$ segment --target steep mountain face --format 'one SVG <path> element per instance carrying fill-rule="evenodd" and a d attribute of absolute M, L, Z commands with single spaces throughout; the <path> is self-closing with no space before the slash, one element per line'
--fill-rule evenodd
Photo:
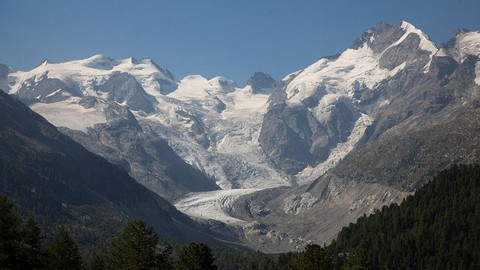
<path fill-rule="evenodd" d="M 454 163 L 477 161 L 480 72 L 480 33 L 461 30 L 440 49 L 420 30 L 405 21 L 397 25 L 378 24 L 357 38 L 351 47 L 336 55 L 323 58 L 302 70 L 288 75 L 280 82 L 261 72 L 254 73 L 244 88 L 224 77 L 208 79 L 193 74 L 177 81 L 169 71 L 147 59 L 115 60 L 99 55 L 87 59 L 61 63 L 46 62 L 29 72 L 16 72 L 0 65 L 0 84 L 27 103 L 30 107 L 87 148 L 123 168 L 140 183 L 174 203 L 178 209 L 198 219 L 215 219 L 211 226 L 224 229 L 234 227 L 235 235 L 253 247 L 266 251 L 285 251 L 301 247 L 309 241 L 326 242 L 333 238 L 342 226 L 383 205 L 398 202 L 424 184 L 432 175 Z"/>
<path fill-rule="evenodd" d="M 109 78 L 107 80 L 104 84 L 97 86 L 95 90 L 101 94 L 105 92 L 107 96 L 106 99 L 110 101 L 120 104 L 125 104 L 131 109 L 135 111 L 142 111 L 146 113 L 150 113 L 154 111 L 154 108 L 147 94 L 140 84 L 136 81 L 135 77 L 127 73 L 118 73 L 120 74 L 115 74 Z"/>
<path fill-rule="evenodd" d="M 156 228 L 157 232 L 165 237 L 185 241 L 199 240 L 217 243 L 212 236 L 202 232 L 202 227 L 177 210 L 165 200 L 139 184 L 120 168 L 93 154 L 71 139 L 59 132 L 56 128 L 13 97 L 0 90 L 0 177 L 2 181 L 0 192 L 15 202 L 23 213 L 34 214 L 48 231 L 54 231 L 59 224 L 65 224 L 75 230 L 82 246 L 98 246 L 97 241 L 103 241 L 114 236 L 125 221 L 132 218 L 141 218 Z"/>
<path fill-rule="evenodd" d="M 101 55 L 96 55 L 88 59 L 62 63 L 51 63 L 46 61 L 30 72 L 10 72 L 8 82 L 12 92 L 33 109 L 91 151 L 122 167 L 138 181 L 157 193 L 169 199 L 190 191 L 202 191 L 219 189 L 214 181 L 198 170 L 185 162 L 173 151 L 166 141 L 161 139 L 148 125 L 141 125 L 137 119 L 154 114 L 159 102 L 152 94 L 160 95 L 176 89 L 177 85 L 170 72 L 154 63 L 149 59 L 127 59 L 120 62 Z"/>
<path fill-rule="evenodd" d="M 269 109 L 265 116 L 259 140 L 262 148 L 278 167 L 292 174 L 296 174 L 308 167 L 315 167 L 329 158 L 334 150 L 344 143 L 356 143 L 371 121 L 380 113 L 393 95 L 399 93 L 405 83 L 416 84 L 416 76 L 428 71 L 432 56 L 437 50 L 434 44 L 419 30 L 404 21 L 401 25 L 393 26 L 380 23 L 358 38 L 351 47 L 339 55 L 322 59 L 303 70 L 289 75 L 283 80 L 283 84 L 271 98 Z M 290 145 L 295 145 L 295 151 L 291 151 Z M 349 151 L 343 151 L 340 157 Z"/>
<path fill-rule="evenodd" d="M 340 224 L 345 225 L 356 220 L 363 213 L 368 213 L 383 204 L 398 203 L 410 192 L 416 190 L 437 173 L 453 164 L 478 162 L 479 132 L 480 119 L 479 115 L 480 85 L 478 81 L 480 60 L 478 48 L 480 41 L 480 32 L 461 32 L 445 47 L 435 51 L 428 50 L 427 39 L 422 39 L 419 31 L 404 23 L 397 28 L 393 26 L 378 25 L 359 38 L 352 47 L 333 60 L 323 59 L 305 70 L 286 78 L 278 94 L 271 96 L 271 104 L 265 118 L 260 139 L 265 141 L 262 145 L 284 170 L 292 168 L 284 161 L 302 156 L 305 160 L 294 160 L 300 169 L 309 164 L 299 175 L 322 176 L 309 184 L 281 192 L 275 191 L 263 192 L 242 197 L 229 209 L 233 217 L 256 222 L 250 231 L 245 230 L 247 242 L 261 249 L 271 248 L 273 242 L 281 251 L 301 246 L 311 240 L 319 243 L 331 241 L 340 228 Z M 299 116 L 299 111 L 312 114 L 317 110 L 323 110 L 321 116 L 326 118 L 325 107 L 333 108 L 329 95 L 339 95 L 341 99 L 349 101 L 353 110 L 371 120 L 357 134 L 354 127 L 347 142 L 356 143 L 350 152 L 336 152 L 344 143 L 333 146 L 328 159 L 333 160 L 331 155 L 339 155 L 338 163 L 322 163 L 310 165 L 319 155 L 313 155 L 312 144 L 306 144 L 305 130 L 316 130 L 320 121 L 314 122 L 304 116 Z M 327 77 L 332 73 L 321 73 L 341 59 L 348 51 L 371 46 L 369 41 L 378 41 L 378 29 L 387 30 L 390 45 L 380 41 L 381 47 L 371 50 L 382 53 L 375 68 L 383 66 L 387 69 L 369 69 L 370 75 L 386 71 L 387 76 L 372 82 L 375 77 L 367 77 L 360 83 L 354 83 L 350 89 L 341 88 L 328 90 L 327 80 L 331 88 L 340 81 L 348 80 L 349 72 L 338 78 Z M 297 143 L 297 149 L 303 149 L 304 155 L 279 155 L 281 144 L 276 147 L 269 143 L 268 132 L 276 132 Z M 401 63 L 393 59 L 382 63 L 382 57 L 394 47 L 396 59 L 403 59 Z M 288 88 L 299 76 L 311 76 L 310 80 L 293 88 Z M 306 101 L 313 96 L 320 92 L 318 105 L 310 110 Z M 268 124 L 272 118 L 283 124 L 283 129 Z M 409 49 L 404 54 L 411 52 L 416 56 L 402 55 L 399 45 Z M 305 72 L 319 64 L 316 75 Z M 298 89 L 289 97 L 289 89 Z M 353 71 L 366 65 L 350 67 Z M 397 63 L 387 68 L 384 63 Z M 421 39 L 411 38 L 412 34 L 409 30 Z M 323 81 L 325 88 L 317 88 Z M 412 47 L 411 41 L 420 48 Z M 333 168 L 325 173 L 328 166 Z M 387 73 L 396 69 L 397 73 Z"/>

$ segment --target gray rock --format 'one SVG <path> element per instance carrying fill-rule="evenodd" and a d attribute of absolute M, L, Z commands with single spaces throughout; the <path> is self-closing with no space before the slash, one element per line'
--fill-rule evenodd
<path fill-rule="evenodd" d="M 270 94 L 272 91 L 278 84 L 271 76 L 265 73 L 261 72 L 255 72 L 249 79 L 247 83 L 247 85 L 251 86 L 252 88 L 253 93 L 257 93 Z"/>
<path fill-rule="evenodd" d="M 345 142 L 350 134 L 356 121 L 360 115 L 346 100 L 341 100 L 333 104 L 328 120 L 324 123 L 320 123 L 305 106 L 301 106 L 289 107 L 284 104 L 277 104 L 269 108 L 266 114 L 265 114 L 259 139 L 260 145 L 264 151 L 271 159 L 274 164 L 279 168 L 290 174 L 295 174 L 302 170 L 309 165 L 313 167 L 319 163 L 327 159 L 331 150 L 340 142 Z"/>
<path fill-rule="evenodd" d="M 389 46 L 394 42 L 398 40 L 405 32 L 399 25 L 395 26 L 390 25 L 383 22 L 380 22 L 372 28 L 366 32 L 356 39 L 351 47 L 353 49 L 357 49 L 361 47 L 366 44 L 376 53 L 382 52 Z"/>
<path fill-rule="evenodd" d="M 77 96 L 80 97 L 84 95 L 80 90 L 67 86 L 67 84 L 58 79 L 54 78 L 48 78 L 46 74 L 39 78 L 33 77 L 25 81 L 17 92 L 16 94 L 19 98 L 28 103 L 36 102 L 51 103 L 60 101 L 68 99 L 73 96 Z"/>
<path fill-rule="evenodd" d="M 386 50 L 382 55 L 380 59 L 380 68 L 385 68 L 391 70 L 403 63 L 406 63 L 407 66 L 416 65 L 414 66 L 423 67 L 430 59 L 430 52 L 425 51 L 421 50 L 419 46 L 420 42 L 420 37 L 414 33 L 410 33 L 401 43 Z"/>
<path fill-rule="evenodd" d="M 136 80 L 132 75 L 125 73 L 120 73 L 115 75 L 110 78 L 103 84 L 96 87 L 97 92 L 103 92 L 108 94 L 107 99 L 121 104 L 125 102 L 130 109 L 137 111 L 142 111 L 146 113 L 150 113 L 155 111 L 153 104 L 155 102 L 153 98 L 148 95 L 140 84 Z"/>
<path fill-rule="evenodd" d="M 172 150 L 168 143 L 150 130 L 142 128 L 132 113 L 125 106 L 121 106 L 111 102 L 104 111 L 106 115 L 108 122 L 104 124 L 98 124 L 93 128 L 89 128 L 87 133 L 61 128 L 62 132 L 68 135 L 91 151 L 122 167 L 136 180 L 154 192 L 168 199 L 173 200 L 184 193 L 195 191 L 206 191 L 219 189 L 214 180 L 207 177 L 201 172 L 185 162 Z"/>

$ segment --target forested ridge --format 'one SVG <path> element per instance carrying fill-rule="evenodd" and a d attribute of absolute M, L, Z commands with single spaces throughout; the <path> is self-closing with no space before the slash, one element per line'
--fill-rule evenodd
<path fill-rule="evenodd" d="M 376 211 L 373 215 L 360 217 L 357 222 L 342 229 L 337 238 L 328 248 L 333 253 L 347 252 L 354 249 L 363 251 L 369 264 L 372 269 L 480 269 L 480 165 L 458 165 L 442 172 L 413 195 L 408 197 L 399 205 L 393 204 Z"/>

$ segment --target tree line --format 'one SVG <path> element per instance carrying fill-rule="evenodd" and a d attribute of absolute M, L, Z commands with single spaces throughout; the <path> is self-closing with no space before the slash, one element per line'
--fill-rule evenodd
<path fill-rule="evenodd" d="M 284 270 L 289 269 L 309 270 L 322 269 L 336 270 L 361 269 L 480 269 L 480 165 L 459 165 L 442 172 L 413 195 L 405 199 L 400 205 L 394 204 L 375 211 L 372 215 L 360 217 L 357 221 L 344 228 L 329 246 L 309 245 L 301 253 L 265 254 L 259 252 L 212 249 L 204 243 L 176 244 L 164 244 L 153 228 L 141 220 L 129 221 L 116 238 L 111 241 L 106 251 L 87 258 L 81 256 L 77 243 L 65 227 L 60 227 L 46 246 L 45 237 L 34 218 L 20 219 L 14 209 L 14 205 L 5 198 L 0 196 L 0 269 L 246 269 Z"/>
<path fill-rule="evenodd" d="M 213 263 L 214 259 L 211 250 L 205 243 L 192 243 L 184 247 L 179 254 L 178 262 L 173 260 L 171 247 L 161 245 L 159 236 L 151 227 L 141 220 L 129 221 L 116 239 L 113 240 L 107 252 L 103 254 L 97 254 L 86 260 L 83 260 L 77 243 L 65 227 L 60 227 L 48 245 L 46 245 L 45 237 L 34 218 L 30 217 L 24 221 L 20 219 L 14 209 L 14 205 L 4 197 L 0 195 L 0 269 L 53 269 L 57 270 L 100 269 L 217 269 Z"/>
<path fill-rule="evenodd" d="M 60 226 L 47 246 L 45 237 L 34 218 L 30 216 L 25 221 L 18 217 L 13 204 L 6 197 L 0 196 L 0 269 L 36 269 L 75 270 L 79 269 L 94 270 L 125 269 L 170 269 L 185 270 L 196 269 L 200 270 L 227 269 L 243 269 L 247 270 L 260 269 L 270 270 L 303 269 L 324 269 L 330 265 L 331 261 L 325 248 L 318 245 L 308 245 L 303 253 L 269 254 L 264 254 L 260 252 L 240 251 L 225 249 L 217 249 L 213 251 L 209 246 L 203 243 L 191 243 L 187 245 L 182 245 L 173 250 L 171 245 L 162 244 L 160 238 L 153 228 L 141 220 L 133 220 L 128 222 L 117 237 L 111 242 L 107 251 L 85 258 L 81 254 L 79 247 L 71 233 L 64 226 Z"/>

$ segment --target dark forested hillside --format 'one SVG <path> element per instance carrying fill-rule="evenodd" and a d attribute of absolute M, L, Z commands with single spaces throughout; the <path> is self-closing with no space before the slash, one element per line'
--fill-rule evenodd
<path fill-rule="evenodd" d="M 364 250 L 370 265 L 376 269 L 480 269 L 480 165 L 462 165 L 453 167 L 442 172 L 414 195 L 407 198 L 400 206 L 395 204 L 376 211 L 372 216 L 359 218 L 356 223 L 344 228 L 329 248 L 337 254 L 354 250 Z"/>

